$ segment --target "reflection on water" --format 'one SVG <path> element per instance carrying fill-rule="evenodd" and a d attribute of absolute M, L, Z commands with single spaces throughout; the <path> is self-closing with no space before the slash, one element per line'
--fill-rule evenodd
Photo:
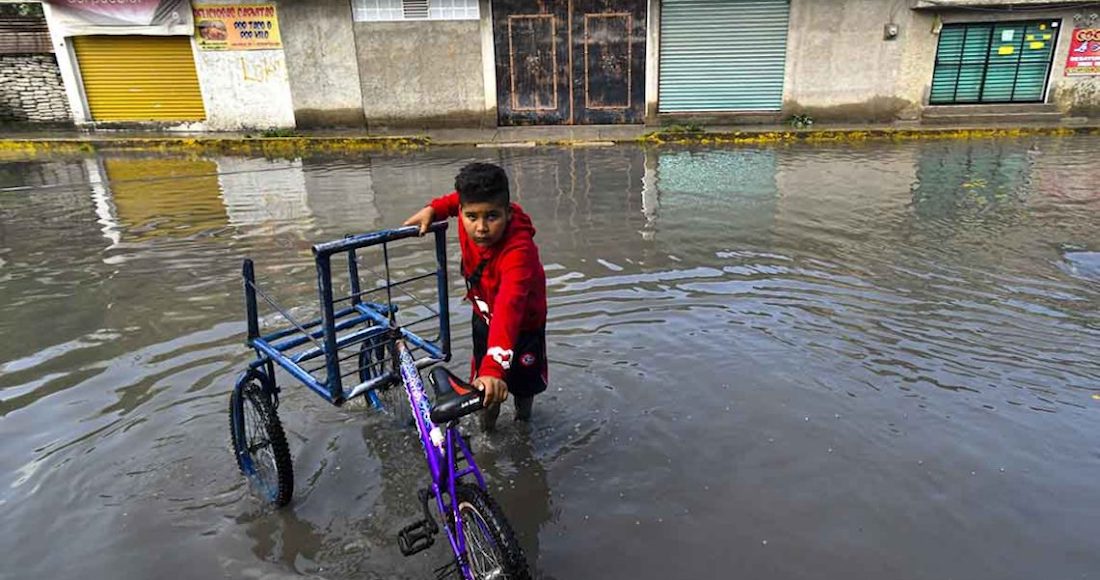
<path fill-rule="evenodd" d="M 105 159 L 101 165 L 110 189 L 109 202 L 118 223 L 117 229 L 137 241 L 156 236 L 173 236 L 184 237 L 225 226 L 227 222 L 225 207 L 219 196 L 217 164 L 209 160 L 141 159 Z"/>
<path fill-rule="evenodd" d="M 972 220 L 990 212 L 1003 215 L 1015 208 L 1022 210 L 1031 192 L 1030 175 L 1031 153 L 1025 150 L 997 151 L 978 145 L 972 145 L 963 150 L 947 147 L 922 151 L 917 168 L 917 179 L 914 189 L 914 205 L 917 215 L 924 219 Z"/>
<path fill-rule="evenodd" d="M 428 479 L 416 438 L 361 408 L 336 409 L 284 376 L 281 412 L 295 461 L 296 495 L 289 509 L 272 513 L 249 493 L 227 450 L 227 391 L 250 357 L 244 348 L 239 260 L 253 257 L 262 284 L 283 303 L 311 308 L 317 296 L 309 247 L 314 242 L 398 224 L 431 197 L 450 190 L 456 170 L 473 158 L 501 162 L 513 175 L 514 196 L 534 218 L 548 275 L 553 385 L 537 402 L 535 421 L 473 439 L 480 463 L 540 578 L 699 577 L 720 566 L 772 579 L 860 576 L 998 578 L 1082 577 L 1100 566 L 1087 532 L 1100 526 L 1093 490 L 1100 472 L 1094 425 L 1100 400 L 1099 196 L 1089 159 L 1097 138 L 746 148 L 464 150 L 304 159 L 191 158 L 116 156 L 12 162 L 0 167 L 0 484 L 7 576 L 424 578 L 447 559 L 443 546 L 401 559 L 394 533 L 417 516 L 416 490 Z M 463 369 L 471 340 L 453 271 L 455 369 Z M 426 252 L 402 256 L 412 269 Z"/>

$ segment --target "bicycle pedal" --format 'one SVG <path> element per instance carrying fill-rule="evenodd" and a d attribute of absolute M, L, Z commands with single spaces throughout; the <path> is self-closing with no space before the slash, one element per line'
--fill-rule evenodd
<path fill-rule="evenodd" d="M 436 526 L 429 520 L 419 520 L 401 529 L 398 534 L 398 541 L 400 550 L 404 556 L 410 556 L 431 547 L 434 543 L 434 534 Z"/>

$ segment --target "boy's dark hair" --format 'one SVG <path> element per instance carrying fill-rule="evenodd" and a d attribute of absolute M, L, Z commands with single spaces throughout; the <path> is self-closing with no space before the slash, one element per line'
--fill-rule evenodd
<path fill-rule="evenodd" d="M 460 204 L 488 202 L 508 206 L 510 200 L 508 179 L 504 170 L 495 164 L 475 162 L 465 166 L 460 170 L 455 179 L 455 188 L 458 193 Z"/>

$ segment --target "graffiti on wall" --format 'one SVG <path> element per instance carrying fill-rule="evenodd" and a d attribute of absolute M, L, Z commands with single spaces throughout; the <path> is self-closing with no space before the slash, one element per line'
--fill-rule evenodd
<path fill-rule="evenodd" d="M 257 58 L 253 57 L 251 58 L 239 57 L 239 62 L 241 69 L 242 78 L 245 82 L 256 83 L 265 83 L 273 79 L 277 79 L 282 77 L 284 71 L 283 60 L 274 56 L 265 56 Z"/>

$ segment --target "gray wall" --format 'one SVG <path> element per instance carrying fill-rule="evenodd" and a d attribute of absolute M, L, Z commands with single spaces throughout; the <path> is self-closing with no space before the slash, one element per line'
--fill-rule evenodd
<path fill-rule="evenodd" d="M 905 2 L 877 0 L 792 0 L 791 5 L 784 98 L 784 114 L 808 113 L 818 120 L 888 121 L 901 117 L 915 118 L 919 113 L 920 91 L 912 82 L 927 71 L 930 81 L 932 52 L 926 66 L 918 59 L 907 59 L 911 43 L 929 29 L 913 25 L 914 15 Z M 900 35 L 892 40 L 884 40 L 883 31 L 888 21 L 900 25 Z"/>
<path fill-rule="evenodd" d="M 485 87 L 483 78 L 480 21 L 361 22 L 354 23 L 364 110 L 369 126 L 422 127 L 460 126 L 464 127 L 495 126 L 495 117 L 486 107 Z"/>
<path fill-rule="evenodd" d="M 350 4 L 348 0 L 285 0 L 278 3 L 279 22 L 289 76 L 292 101 L 297 126 L 301 128 L 333 126 L 350 126 L 361 127 L 365 125 Z"/>
<path fill-rule="evenodd" d="M 61 123 L 71 123 L 72 119 L 56 59 L 53 54 L 41 54 L 37 55 L 0 55 L 0 122 Z"/>

